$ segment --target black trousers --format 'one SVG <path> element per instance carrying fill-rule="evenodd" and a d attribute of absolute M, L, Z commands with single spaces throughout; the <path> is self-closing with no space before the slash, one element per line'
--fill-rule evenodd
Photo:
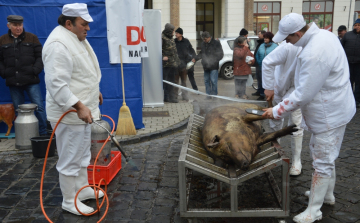
<path fill-rule="evenodd" d="M 175 83 L 175 75 L 177 71 L 177 68 L 175 67 L 163 67 L 163 80 L 169 81 L 170 82 Z M 164 98 L 165 98 L 169 99 L 174 97 L 173 86 L 166 83 L 163 83 L 164 94 Z"/>
<path fill-rule="evenodd" d="M 360 63 L 349 63 L 350 73 L 350 79 L 351 85 L 353 89 L 354 95 L 356 102 L 360 103 Z M 355 90 L 353 86 L 353 85 L 355 84 Z"/>
<path fill-rule="evenodd" d="M 198 88 L 196 84 L 194 76 L 194 72 L 193 69 L 191 69 L 187 71 L 187 73 L 188 77 L 193 89 L 196 90 L 198 90 Z"/>

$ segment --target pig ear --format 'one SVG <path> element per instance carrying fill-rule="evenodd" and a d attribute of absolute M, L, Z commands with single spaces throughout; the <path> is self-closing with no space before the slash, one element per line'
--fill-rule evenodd
<path fill-rule="evenodd" d="M 220 137 L 217 135 L 215 135 L 212 139 L 207 145 L 207 147 L 212 148 L 214 148 L 218 146 L 219 145 Z"/>

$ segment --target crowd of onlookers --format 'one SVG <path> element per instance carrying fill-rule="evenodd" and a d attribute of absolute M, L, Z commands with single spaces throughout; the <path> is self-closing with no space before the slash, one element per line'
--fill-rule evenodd
<path fill-rule="evenodd" d="M 186 70 L 186 64 L 192 61 L 194 63 L 200 59 L 204 70 L 204 80 L 206 91 L 208 95 L 217 95 L 217 87 L 219 62 L 224 55 L 221 44 L 216 40 L 206 31 L 202 32 L 201 37 L 203 41 L 200 46 L 200 51 L 197 55 L 190 42 L 187 38 L 183 37 L 183 29 L 179 28 L 176 31 L 174 26 L 168 23 L 165 28 L 162 34 L 163 72 L 163 79 L 175 83 L 179 83 L 179 77 L 181 80 L 181 85 L 186 87 L 186 77 L 188 76 L 193 89 L 198 90 L 194 77 L 194 66 Z M 248 99 L 246 92 L 246 87 L 252 73 L 250 67 L 254 66 L 256 70 L 257 90 L 252 96 L 259 96 L 256 100 L 265 100 L 264 89 L 262 85 L 262 60 L 275 49 L 279 45 L 272 41 L 274 33 L 262 30 L 257 33 L 258 37 L 257 44 L 254 54 L 251 53 L 248 40 L 248 32 L 245 28 L 240 30 L 239 37 L 234 40 L 233 61 L 233 69 L 235 88 L 235 98 Z M 360 107 L 360 50 L 357 49 L 360 45 L 360 19 L 357 19 L 353 27 L 353 31 L 347 32 L 346 26 L 342 25 L 338 27 L 338 37 L 344 49 L 347 56 L 350 69 L 350 79 L 354 92 L 357 107 Z M 178 88 L 172 86 L 164 83 L 164 102 L 178 103 Z M 184 100 L 188 100 L 188 95 L 186 90 L 182 90 L 181 94 Z M 207 96 L 207 99 L 211 99 L 211 96 Z M 173 38 L 175 32 L 175 41 Z"/>

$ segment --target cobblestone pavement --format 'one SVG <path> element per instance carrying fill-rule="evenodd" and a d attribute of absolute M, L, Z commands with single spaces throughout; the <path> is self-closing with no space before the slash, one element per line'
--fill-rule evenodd
<path fill-rule="evenodd" d="M 124 146 L 131 155 L 136 166 L 132 166 L 123 162 L 123 167 L 108 187 L 108 195 L 110 199 L 109 211 L 104 222 L 152 222 L 156 223 L 187 222 L 179 216 L 179 205 L 178 182 L 177 162 L 185 134 L 185 129 L 175 134 L 148 142 Z M 5 222 L 46 222 L 39 205 L 39 181 L 42 169 L 43 159 L 37 159 L 27 154 L 0 156 L 0 221 Z M 358 164 L 360 160 L 359 145 L 360 123 L 360 113 L 358 112 L 353 120 L 347 127 L 340 156 L 336 163 L 337 169 L 337 183 L 335 189 L 336 205 L 332 206 L 323 205 L 322 210 L 324 218 L 321 222 L 331 223 L 342 222 L 349 222 L 360 223 L 360 168 Z M 58 174 L 55 168 L 57 157 L 50 157 L 48 161 L 44 187 L 44 203 L 46 212 L 53 222 L 97 222 L 100 217 L 97 215 L 89 217 L 72 215 L 60 209 L 62 198 L 58 182 Z M 309 188 L 312 171 L 308 145 L 310 134 L 306 133 L 304 139 L 304 143 L 302 155 L 303 163 L 303 172 L 300 176 L 291 178 L 291 216 L 286 222 L 292 222 L 291 218 L 305 209 L 307 205 L 307 200 L 303 193 Z M 200 219 L 200 222 L 240 222 L 239 218 L 235 219 Z M 276 222 L 276 219 L 253 219 L 245 218 L 241 222 Z M 282 138 L 281 143 L 284 149 L 289 152 L 290 136 Z M 264 185 L 251 185 L 261 191 Z M 95 201 L 87 201 L 86 204 L 95 207 Z M 263 126 L 267 126 L 266 121 Z"/>

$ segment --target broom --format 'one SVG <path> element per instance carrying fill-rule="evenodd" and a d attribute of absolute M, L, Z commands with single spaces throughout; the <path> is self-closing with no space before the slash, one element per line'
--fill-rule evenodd
<path fill-rule="evenodd" d="M 129 107 L 127 106 L 126 105 L 125 100 L 125 96 L 124 77 L 123 71 L 122 52 L 122 47 L 123 46 L 119 45 L 120 55 L 121 68 L 122 82 L 123 100 L 123 104 L 120 109 L 119 112 L 118 125 L 117 123 L 116 135 L 136 135 L 136 130 L 134 124 Z"/>

